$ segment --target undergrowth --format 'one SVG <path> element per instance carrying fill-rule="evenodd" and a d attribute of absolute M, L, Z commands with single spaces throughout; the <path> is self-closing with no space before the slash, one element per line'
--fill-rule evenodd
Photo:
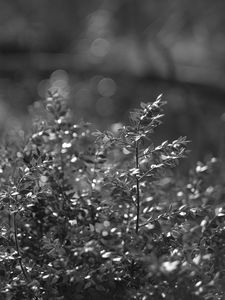
<path fill-rule="evenodd" d="M 161 122 L 164 104 L 160 96 L 152 103 L 141 103 L 141 107 L 130 113 L 130 124 L 113 131 L 100 132 L 93 129 L 92 125 L 84 122 L 74 124 L 65 99 L 53 92 L 45 101 L 38 104 L 39 109 L 34 110 L 33 126 L 29 135 L 18 132 L 4 141 L 0 151 L 0 291 L 0 299 L 39 299 L 56 300 L 71 299 L 75 300 L 120 299 L 160 300 L 223 299 L 225 274 L 224 175 L 222 164 L 214 157 L 205 163 L 198 163 L 195 169 L 191 170 L 188 178 L 179 178 L 171 171 L 186 154 L 187 140 L 183 137 L 171 142 L 165 141 L 160 145 L 155 146 L 152 141 L 152 135 Z"/>

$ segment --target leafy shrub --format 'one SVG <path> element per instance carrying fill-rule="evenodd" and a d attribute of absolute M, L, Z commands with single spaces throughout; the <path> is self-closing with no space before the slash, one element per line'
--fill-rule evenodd
<path fill-rule="evenodd" d="M 195 169 L 190 172 L 189 178 L 177 178 L 171 170 L 186 153 L 187 140 L 182 138 L 156 146 L 152 142 L 152 135 L 161 121 L 164 102 L 160 96 L 152 103 L 141 103 L 141 107 L 130 114 L 130 124 L 113 131 L 100 132 L 93 129 L 90 124 L 83 122 L 74 124 L 65 99 L 61 98 L 57 93 L 52 93 L 44 103 L 39 102 L 34 111 L 34 124 L 30 134 L 24 135 L 18 131 L 17 139 L 6 139 L 1 148 L 0 173 L 1 188 L 0 192 L 1 210 L 0 283 L 1 299 L 71 299 L 75 300 L 110 299 L 223 299 L 224 289 L 223 285 L 225 265 L 224 188 L 223 168 L 214 157 L 205 164 L 198 163 Z"/>

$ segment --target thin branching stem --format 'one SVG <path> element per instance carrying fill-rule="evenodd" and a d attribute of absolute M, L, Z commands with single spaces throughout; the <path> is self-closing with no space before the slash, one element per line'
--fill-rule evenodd
<path fill-rule="evenodd" d="M 139 228 L 140 211 L 140 188 L 139 184 L 140 182 L 138 177 L 136 175 L 136 226 L 135 230 L 136 234 L 138 234 Z M 139 169 L 139 141 L 137 141 L 136 144 L 135 157 L 136 155 L 136 168 Z"/>
<path fill-rule="evenodd" d="M 136 222 L 135 231 L 137 235 L 139 231 L 140 211 L 140 181 L 137 175 L 136 177 Z M 136 169 L 140 170 L 139 169 L 139 141 L 136 141 L 135 148 L 135 161 Z M 131 277 L 135 276 L 134 275 L 134 271 L 135 261 L 136 260 L 132 259 L 131 266 Z M 137 129 L 137 133 L 139 130 L 140 124 L 138 124 Z"/>
<path fill-rule="evenodd" d="M 136 178 L 136 224 L 135 231 L 137 235 L 139 230 L 140 210 L 140 180 L 137 175 Z M 139 150 L 139 144 L 140 140 L 138 140 L 136 141 L 135 150 L 135 157 L 136 169 L 140 170 L 139 169 Z M 140 127 L 140 121 L 137 126 L 137 133 L 139 133 Z"/>

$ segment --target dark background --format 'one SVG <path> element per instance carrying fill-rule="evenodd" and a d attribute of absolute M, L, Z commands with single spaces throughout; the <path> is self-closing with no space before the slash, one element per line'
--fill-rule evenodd
<path fill-rule="evenodd" d="M 194 162 L 209 155 L 223 156 L 224 141 L 225 83 L 225 0 L 219 0 L 101 0 L 18 0 L 8 1 L 0 0 L 0 123 L 1 133 L 15 126 L 27 124 L 29 105 L 35 101 L 44 98 L 49 88 L 57 88 L 69 100 L 75 116 L 96 123 L 99 128 L 104 129 L 118 122 L 126 122 L 130 108 L 139 106 L 140 101 L 152 101 L 162 92 L 167 103 L 165 121 L 156 135 L 156 140 L 175 138 L 181 135 L 187 135 L 192 142 L 190 146 L 191 152 L 190 161 Z"/>

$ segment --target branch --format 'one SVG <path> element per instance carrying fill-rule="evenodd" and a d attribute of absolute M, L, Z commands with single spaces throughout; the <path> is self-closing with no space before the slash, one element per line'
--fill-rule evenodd
<path fill-rule="evenodd" d="M 139 228 L 140 209 L 140 190 L 139 183 L 139 179 L 136 175 L 136 209 L 137 207 L 136 216 L 137 216 L 136 223 L 136 229 L 135 227 L 136 234 L 138 234 Z M 135 149 L 136 157 L 136 168 L 139 169 L 139 141 L 137 141 L 136 144 L 136 151 Z"/>

